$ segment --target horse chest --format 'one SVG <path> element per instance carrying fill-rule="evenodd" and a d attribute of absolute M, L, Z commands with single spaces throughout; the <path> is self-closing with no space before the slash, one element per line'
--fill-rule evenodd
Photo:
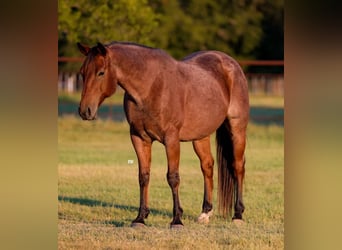
<path fill-rule="evenodd" d="M 182 113 L 177 106 L 177 112 L 173 111 L 176 109 L 171 109 L 169 104 L 161 103 L 166 99 L 159 96 L 148 100 L 148 102 L 143 102 L 139 103 L 126 95 L 125 98 L 124 104 L 127 120 L 130 125 L 132 132 L 147 140 L 156 140 L 163 143 L 165 137 L 170 127 L 180 127 L 182 119 L 180 118 Z"/>
<path fill-rule="evenodd" d="M 165 131 L 159 119 L 146 111 L 135 108 L 132 107 L 131 109 L 127 110 L 127 119 L 130 125 L 132 132 L 138 135 L 142 138 L 146 140 L 156 140 L 162 142 L 165 134 Z"/>

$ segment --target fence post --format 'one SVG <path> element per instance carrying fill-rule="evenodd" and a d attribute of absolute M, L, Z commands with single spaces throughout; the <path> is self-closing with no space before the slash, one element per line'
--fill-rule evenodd
<path fill-rule="evenodd" d="M 58 77 L 58 90 L 63 90 L 64 88 L 64 79 L 63 74 L 64 76 L 63 72 L 59 72 Z"/>
<path fill-rule="evenodd" d="M 76 75 L 75 73 L 71 73 L 68 75 L 67 82 L 67 92 L 71 93 L 74 92 L 76 83 Z"/>

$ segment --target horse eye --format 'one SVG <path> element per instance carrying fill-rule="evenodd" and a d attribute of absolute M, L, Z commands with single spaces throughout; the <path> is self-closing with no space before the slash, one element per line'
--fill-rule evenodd
<path fill-rule="evenodd" d="M 101 70 L 98 74 L 98 76 L 100 76 L 104 75 L 104 72 L 102 71 Z"/>

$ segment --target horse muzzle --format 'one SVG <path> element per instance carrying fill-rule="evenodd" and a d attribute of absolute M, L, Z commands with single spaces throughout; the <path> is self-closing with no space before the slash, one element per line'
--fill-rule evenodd
<path fill-rule="evenodd" d="M 97 116 L 97 112 L 95 111 L 98 111 L 91 108 L 92 107 L 87 107 L 83 108 L 79 107 L 78 110 L 79 114 L 83 120 L 95 120 Z"/>

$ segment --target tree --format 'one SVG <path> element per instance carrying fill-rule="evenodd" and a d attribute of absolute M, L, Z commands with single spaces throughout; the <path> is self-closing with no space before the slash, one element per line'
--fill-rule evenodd
<path fill-rule="evenodd" d="M 260 41 L 251 53 L 255 59 L 266 60 L 284 60 L 284 8 L 283 10 L 284 0 L 265 0 L 257 6 L 263 14 L 263 18 L 261 24 L 263 30 L 263 34 Z M 250 67 L 249 70 L 251 72 L 259 72 L 280 73 L 284 72 L 284 66 L 268 67 L 258 67 Z"/>
<path fill-rule="evenodd" d="M 70 56 L 79 55 L 75 45 L 76 41 L 94 45 L 98 41 L 105 43 L 115 40 L 122 41 L 131 41 L 165 49 L 173 56 L 179 59 L 190 53 L 200 50 L 219 50 L 225 52 L 238 59 L 283 59 L 283 0 L 148 0 L 109 0 L 59 0 L 59 20 L 58 24 L 59 40 L 59 55 Z"/>
<path fill-rule="evenodd" d="M 58 13 L 59 17 L 58 24 L 59 46 L 59 55 L 72 56 L 78 54 L 75 44 L 79 42 L 92 45 L 98 42 L 107 43 L 116 40 L 121 40 L 132 41 L 149 45 L 154 45 L 149 35 L 153 32 L 158 25 L 158 17 L 148 5 L 147 0 L 58 0 Z"/>
<path fill-rule="evenodd" d="M 185 0 L 171 1 L 161 0 L 156 4 L 154 0 L 150 2 L 156 12 L 161 14 L 160 29 L 159 35 L 155 39 L 167 49 L 176 57 L 181 57 L 191 52 L 198 50 L 214 49 L 223 51 L 233 56 L 241 58 L 250 58 L 251 53 L 260 41 L 263 33 L 261 25 L 263 14 L 258 8 L 258 6 L 262 0 Z"/>

